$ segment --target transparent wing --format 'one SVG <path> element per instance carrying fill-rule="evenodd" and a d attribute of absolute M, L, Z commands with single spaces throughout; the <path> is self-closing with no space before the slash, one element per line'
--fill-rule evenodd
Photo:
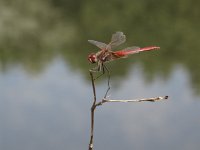
<path fill-rule="evenodd" d="M 126 55 L 130 54 L 133 54 L 141 52 L 140 51 L 140 47 L 136 46 L 131 46 L 133 47 L 128 47 L 122 50 L 121 53 L 125 55 L 128 54 Z"/>
<path fill-rule="evenodd" d="M 103 43 L 104 42 L 100 42 L 93 40 L 88 40 L 88 42 L 100 48 L 101 49 L 106 49 L 107 48 L 107 44 Z"/>
<path fill-rule="evenodd" d="M 133 51 L 137 52 L 138 51 L 139 53 L 140 47 L 136 46 L 130 46 L 132 47 L 128 47 L 123 50 L 126 51 Z"/>
<path fill-rule="evenodd" d="M 112 48 L 116 47 L 120 45 L 126 41 L 126 36 L 122 33 L 124 32 L 116 32 L 116 33 L 112 35 L 111 42 L 109 44 L 111 48 Z"/>
<path fill-rule="evenodd" d="M 140 52 L 140 47 L 134 46 L 130 47 L 128 47 L 122 50 L 113 52 L 112 51 L 113 57 L 114 55 L 113 59 L 120 58 L 126 58 L 128 55 L 133 54 Z"/>

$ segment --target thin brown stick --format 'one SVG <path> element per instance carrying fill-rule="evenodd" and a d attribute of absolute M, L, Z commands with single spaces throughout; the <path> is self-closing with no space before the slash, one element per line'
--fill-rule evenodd
<path fill-rule="evenodd" d="M 96 93 L 94 79 L 92 71 L 90 71 L 90 75 L 92 83 L 93 92 L 94 100 L 93 98 L 93 103 L 91 109 L 91 126 L 90 137 L 89 150 L 93 150 L 93 139 L 94 135 L 93 137 L 94 133 L 94 114 L 96 106 Z"/>
<path fill-rule="evenodd" d="M 94 72 L 90 71 L 90 75 L 92 83 L 93 93 L 94 98 L 93 105 L 96 103 L 96 93 L 94 80 L 95 80 L 93 76 L 93 73 Z"/>

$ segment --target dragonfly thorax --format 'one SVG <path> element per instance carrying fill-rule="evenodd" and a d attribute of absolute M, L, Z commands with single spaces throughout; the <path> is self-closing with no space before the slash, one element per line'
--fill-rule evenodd
<path fill-rule="evenodd" d="M 88 56 L 88 60 L 92 63 L 96 63 L 98 60 L 96 54 L 92 53 Z"/>

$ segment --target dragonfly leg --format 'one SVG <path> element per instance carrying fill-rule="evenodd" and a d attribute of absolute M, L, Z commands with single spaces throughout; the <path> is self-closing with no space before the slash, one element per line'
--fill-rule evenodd
<path fill-rule="evenodd" d="M 105 70 L 106 71 L 108 78 L 108 82 L 107 83 L 108 87 L 106 92 L 104 98 L 106 98 L 108 93 L 110 89 L 110 72 L 108 68 L 107 68 L 105 64 L 101 63 L 103 64 L 99 65 L 96 67 L 90 70 L 90 71 L 94 73 L 101 72 L 102 70 L 102 73 L 98 76 L 95 78 L 93 79 L 96 80 L 100 77 L 105 74 Z"/>
<path fill-rule="evenodd" d="M 107 73 L 108 77 L 108 84 L 107 82 L 108 88 L 105 94 L 104 98 L 106 98 L 108 93 L 110 89 L 110 72 L 108 68 L 104 65 L 103 66 L 103 71 L 105 69 Z"/>
<path fill-rule="evenodd" d="M 89 70 L 89 71 L 94 73 L 99 72 L 99 67 L 97 67 L 99 66 L 95 67 Z"/>
<path fill-rule="evenodd" d="M 93 67 L 94 72 L 103 72 L 101 74 L 97 76 L 94 80 L 96 80 L 101 77 L 101 76 L 105 74 L 105 70 L 103 66 L 103 63 L 98 63 L 98 66 L 94 68 Z"/>
<path fill-rule="evenodd" d="M 103 66 L 102 71 L 103 72 L 94 79 L 95 80 L 96 80 L 101 77 L 101 76 L 105 74 L 105 71 Z"/>

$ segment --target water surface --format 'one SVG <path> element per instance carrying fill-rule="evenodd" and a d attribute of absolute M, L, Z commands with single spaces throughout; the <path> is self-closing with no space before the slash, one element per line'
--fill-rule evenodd
<path fill-rule="evenodd" d="M 20 0 L 13 1 L 9 0 L 0 0 L 0 150 L 56 150 L 79 150 L 88 149 L 90 125 L 90 109 L 92 102 L 92 90 L 88 70 L 95 66 L 88 63 L 87 58 L 88 53 L 99 51 L 87 42 L 88 38 L 108 43 L 112 34 L 117 31 L 123 31 L 128 41 L 117 49 L 135 45 L 141 47 L 153 45 L 160 46 L 161 50 L 138 54 L 125 59 L 119 60 L 108 65 L 111 73 L 111 88 L 109 96 L 114 99 L 134 99 L 169 95 L 169 100 L 153 103 L 148 102 L 142 103 L 109 103 L 98 108 L 95 115 L 95 150 L 108 149 L 118 150 L 123 149 L 130 150 L 134 149 L 147 150 L 167 150 L 171 149 L 182 150 L 199 150 L 200 128 L 200 123 L 198 115 L 200 111 L 200 58 L 199 28 L 200 24 L 199 2 L 193 0 L 143 1 L 130 0 L 118 1 L 114 0 L 106 1 L 90 1 L 36 0 L 32 1 Z M 107 87 L 107 80 L 105 75 L 96 82 L 98 100 L 104 95 Z"/>

